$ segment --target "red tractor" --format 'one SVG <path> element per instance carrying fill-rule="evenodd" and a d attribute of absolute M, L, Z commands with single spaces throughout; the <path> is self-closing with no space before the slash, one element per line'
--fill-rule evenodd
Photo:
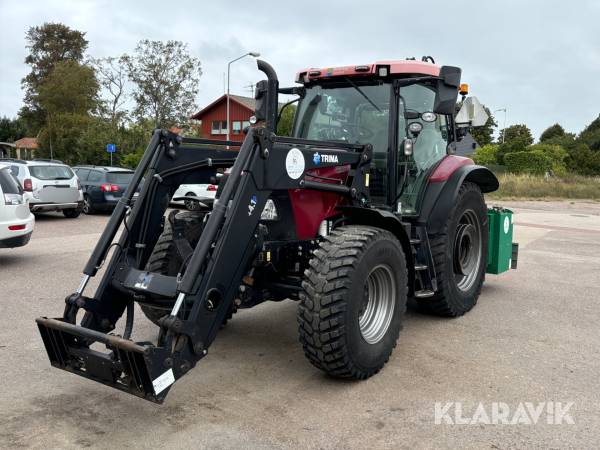
<path fill-rule="evenodd" d="M 369 378 L 383 367 L 395 347 L 409 298 L 424 312 L 453 317 L 467 313 L 477 302 L 485 276 L 489 242 L 488 211 L 482 194 L 498 189 L 498 180 L 488 169 L 453 154 L 465 128 L 458 127 L 455 119 L 460 83 L 460 68 L 436 65 L 429 58 L 299 71 L 295 88 L 280 88 L 274 69 L 262 60 L 257 67 L 268 77 L 257 85 L 255 118 L 242 143 L 185 138 L 163 130 L 156 130 L 129 186 L 119 202 L 83 272 L 84 276 L 78 290 L 67 297 L 63 317 L 36 319 L 52 365 L 155 402 L 162 402 L 173 383 L 194 367 L 207 351 L 220 329 L 237 309 L 252 307 L 264 301 L 297 300 L 300 342 L 310 362 L 330 375 L 360 379 Z M 198 206 L 192 211 L 167 211 L 170 199 L 181 184 L 220 183 L 216 200 L 194 198 Z M 278 94 L 293 95 L 298 103 L 292 137 L 275 135 L 280 114 Z M 156 343 L 132 341 L 135 302 L 160 329 Z M 83 295 L 87 283 L 103 265 L 110 249 L 114 249 L 94 296 Z M 482 121 L 474 102 L 468 102 L 468 110 L 459 113 L 473 124 Z M 122 335 L 111 333 L 124 313 L 126 317 Z M 133 196 L 143 178 L 140 195 Z"/>

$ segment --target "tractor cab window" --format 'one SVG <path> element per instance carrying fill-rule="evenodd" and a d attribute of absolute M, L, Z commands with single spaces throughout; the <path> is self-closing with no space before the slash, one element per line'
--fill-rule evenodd
<path fill-rule="evenodd" d="M 309 87 L 298 107 L 294 132 L 294 136 L 299 138 L 364 144 L 369 143 L 373 145 L 373 167 L 371 173 L 370 187 L 372 200 L 376 203 L 384 203 L 387 180 L 387 163 L 389 119 L 391 89 L 389 83 L 368 81 L 347 80 L 326 83 Z"/>
<path fill-rule="evenodd" d="M 432 168 L 447 154 L 448 134 L 448 125 L 446 116 L 433 113 L 433 108 L 435 92 L 432 86 L 416 84 L 401 88 L 398 126 L 399 144 L 407 137 L 413 138 L 413 156 L 405 156 L 400 150 L 398 165 L 399 172 L 398 176 L 401 207 L 403 214 L 417 214 L 418 198 Z"/>

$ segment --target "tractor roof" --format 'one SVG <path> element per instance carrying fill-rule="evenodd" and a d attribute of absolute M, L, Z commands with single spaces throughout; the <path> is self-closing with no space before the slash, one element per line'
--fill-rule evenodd
<path fill-rule="evenodd" d="M 321 68 L 309 68 L 301 70 L 297 73 L 295 81 L 299 83 L 305 83 L 314 80 L 340 76 L 349 77 L 347 76 L 360 77 L 378 75 L 380 68 L 387 68 L 387 74 L 404 76 L 413 75 L 423 75 L 438 76 L 440 71 L 440 66 L 429 62 L 410 60 L 384 60 L 369 64 Z"/>

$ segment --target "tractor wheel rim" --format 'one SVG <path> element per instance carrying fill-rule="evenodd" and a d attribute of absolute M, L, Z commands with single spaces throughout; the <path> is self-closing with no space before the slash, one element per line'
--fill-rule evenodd
<path fill-rule="evenodd" d="M 454 241 L 453 262 L 455 279 L 458 289 L 464 292 L 469 291 L 473 286 L 478 278 L 478 276 L 482 262 L 482 240 L 481 225 L 475 212 L 469 209 L 464 212 L 459 221 L 456 234 Z"/>
<path fill-rule="evenodd" d="M 359 326 L 361 334 L 365 341 L 370 344 L 375 344 L 382 340 L 386 333 L 392 320 L 395 306 L 396 294 L 396 283 L 391 268 L 385 264 L 380 264 L 371 270 L 367 278 L 365 289 L 365 303 L 362 310 L 359 314 Z"/>

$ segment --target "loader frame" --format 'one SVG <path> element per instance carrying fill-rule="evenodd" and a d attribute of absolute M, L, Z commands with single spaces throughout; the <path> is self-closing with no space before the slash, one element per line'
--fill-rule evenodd
<path fill-rule="evenodd" d="M 363 208 L 370 204 L 367 179 L 371 157 L 371 146 L 322 142 L 275 136 L 267 119 L 262 125 L 250 128 L 243 143 L 184 138 L 163 130 L 156 130 L 128 188 L 119 202 L 84 269 L 84 276 L 78 290 L 67 297 L 63 317 L 54 319 L 42 317 L 37 322 L 52 365 L 155 402 L 163 402 L 172 383 L 191 369 L 205 355 L 233 301 L 242 281 L 263 243 L 259 225 L 261 212 L 272 192 L 293 189 L 305 189 L 336 193 L 346 197 L 348 206 Z M 180 183 L 205 183 L 215 176 L 218 168 L 232 167 L 225 186 L 205 224 L 200 241 L 190 256 L 183 277 L 171 277 L 146 271 L 145 266 L 164 224 L 164 213 L 168 205 L 163 199 L 169 199 Z M 162 319 L 157 345 L 130 341 L 133 302 L 152 294 L 177 298 L 171 314 Z M 350 167 L 346 184 L 334 184 L 305 178 L 306 171 L 334 166 Z M 291 152 L 301 152 L 305 162 L 304 171 L 294 179 L 286 174 L 286 159 Z M 87 281 L 96 274 L 112 248 L 113 252 L 94 297 L 83 296 Z M 123 337 L 109 334 L 126 310 L 128 319 Z M 315 165 L 312 156 L 316 151 L 336 157 L 337 162 Z M 81 323 L 75 324 L 79 309 L 86 310 Z M 95 342 L 105 345 L 108 353 L 91 347 Z M 145 179 L 138 200 L 134 201 L 134 193 Z M 271 80 L 270 96 L 277 95 L 276 84 Z M 120 239 L 113 241 L 122 227 Z M 231 150 L 238 145 L 239 151 Z"/>

